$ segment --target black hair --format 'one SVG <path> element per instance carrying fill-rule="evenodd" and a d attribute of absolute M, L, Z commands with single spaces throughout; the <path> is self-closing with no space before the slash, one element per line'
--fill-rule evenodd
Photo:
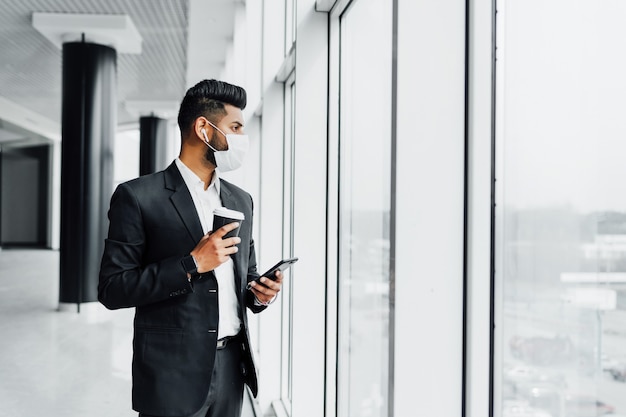
<path fill-rule="evenodd" d="M 187 135 L 192 126 L 193 122 L 200 116 L 204 116 L 212 122 L 217 123 L 217 115 L 226 115 L 224 104 L 229 104 L 243 110 L 246 106 L 247 102 L 247 96 L 244 88 L 221 81 L 212 79 L 201 81 L 192 87 L 188 89 L 181 103 L 178 116 L 178 124 L 183 137 Z"/>

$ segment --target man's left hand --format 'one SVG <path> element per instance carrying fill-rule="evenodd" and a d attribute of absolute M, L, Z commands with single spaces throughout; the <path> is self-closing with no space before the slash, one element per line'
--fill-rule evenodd
<path fill-rule="evenodd" d="M 259 302 L 264 305 L 267 305 L 274 300 L 280 290 L 281 290 L 282 284 L 283 275 L 281 271 L 277 271 L 275 274 L 276 279 L 271 279 L 267 277 L 261 277 L 260 279 L 261 285 L 254 281 L 251 282 L 251 290 L 254 294 Z"/>

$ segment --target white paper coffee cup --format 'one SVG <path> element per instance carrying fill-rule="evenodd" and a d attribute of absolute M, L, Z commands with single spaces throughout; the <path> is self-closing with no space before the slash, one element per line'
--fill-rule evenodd
<path fill-rule="evenodd" d="M 214 209 L 213 216 L 214 214 L 213 225 L 213 232 L 226 225 L 235 222 L 239 222 L 240 226 L 233 230 L 227 233 L 223 238 L 226 238 L 238 236 L 241 223 L 245 218 L 244 213 L 224 207 L 219 207 Z"/>

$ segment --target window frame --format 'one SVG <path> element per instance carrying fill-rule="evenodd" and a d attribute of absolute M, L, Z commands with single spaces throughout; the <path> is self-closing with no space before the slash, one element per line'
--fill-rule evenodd
<path fill-rule="evenodd" d="M 494 270 L 495 230 L 495 195 L 496 191 L 495 172 L 495 82 L 496 0 L 475 0 L 467 2 L 467 80 L 466 113 L 467 123 L 467 203 L 466 297 L 465 320 L 464 387 L 463 398 L 465 415 L 472 417 L 493 416 L 494 406 L 493 401 L 494 379 L 495 307 L 496 291 Z"/>
<path fill-rule="evenodd" d="M 282 255 L 283 259 L 294 257 L 294 182 L 295 170 L 294 166 L 295 152 L 295 72 L 292 73 L 284 84 L 284 116 L 283 153 L 283 206 Z M 290 415 L 292 397 L 293 363 L 293 295 L 291 284 L 295 268 L 290 268 L 285 271 L 281 301 L 281 399 L 285 408 Z"/>

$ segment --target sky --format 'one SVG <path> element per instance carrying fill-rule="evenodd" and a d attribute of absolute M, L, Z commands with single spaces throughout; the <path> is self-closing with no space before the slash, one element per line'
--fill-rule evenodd
<path fill-rule="evenodd" d="M 497 179 L 504 182 L 504 193 L 498 200 L 522 208 L 544 207 L 554 205 L 569 205 L 581 211 L 606 210 L 626 211 L 626 192 L 622 191 L 626 173 L 626 81 L 626 2 L 620 0 L 584 1 L 574 2 L 555 0 L 550 2 L 513 0 L 500 3 L 498 27 L 497 100 Z"/>

